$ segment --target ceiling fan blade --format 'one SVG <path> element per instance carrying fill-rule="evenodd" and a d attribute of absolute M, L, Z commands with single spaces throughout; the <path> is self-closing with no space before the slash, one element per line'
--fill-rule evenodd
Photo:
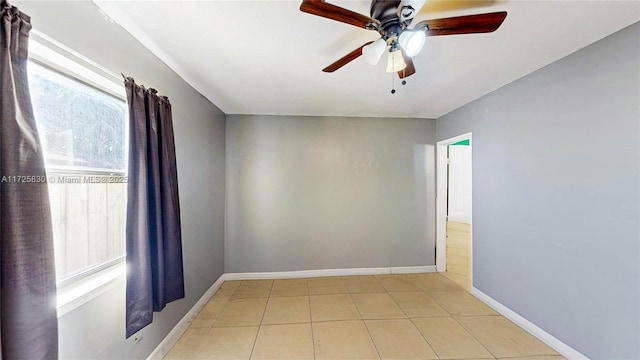
<path fill-rule="evenodd" d="M 373 23 L 378 24 L 377 20 L 375 20 L 369 17 L 352 11 L 326 2 L 323 0 L 303 0 L 300 9 L 303 12 L 345 23 L 353 25 L 361 28 L 372 29 L 366 25 Z"/>
<path fill-rule="evenodd" d="M 349 53 L 335 62 L 323 69 L 322 71 L 331 73 L 339 69 L 350 62 L 354 60 L 362 55 L 362 48 L 374 42 L 371 41 L 364 44 L 358 48 Z"/>
<path fill-rule="evenodd" d="M 456 17 L 427 20 L 421 21 L 414 28 L 418 28 L 426 26 L 428 28 L 426 32 L 426 36 L 453 35 L 457 34 L 484 33 L 492 32 L 500 27 L 507 15 L 507 12 L 496 12 Z"/>
<path fill-rule="evenodd" d="M 404 69 L 397 72 L 400 79 L 403 79 L 414 74 L 415 72 L 415 67 L 411 57 L 407 56 L 404 51 L 403 49 L 402 52 L 403 56 L 406 66 Z"/>

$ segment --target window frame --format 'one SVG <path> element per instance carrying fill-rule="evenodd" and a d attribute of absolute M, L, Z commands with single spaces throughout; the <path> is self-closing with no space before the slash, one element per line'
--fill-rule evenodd
<path fill-rule="evenodd" d="M 34 29 L 31 33 L 29 44 L 29 61 L 84 84 L 126 103 L 126 93 L 122 78 L 87 58 Z M 57 280 L 57 308 L 59 317 L 95 298 L 106 291 L 124 282 L 126 275 L 126 261 L 125 254 L 68 275 Z M 103 169 L 78 169 L 61 166 L 46 167 L 47 176 L 108 175 L 126 176 L 128 164 L 128 159 L 125 155 L 125 165 L 122 171 Z M 125 117 L 125 154 L 128 153 L 129 132 L 127 119 Z"/>

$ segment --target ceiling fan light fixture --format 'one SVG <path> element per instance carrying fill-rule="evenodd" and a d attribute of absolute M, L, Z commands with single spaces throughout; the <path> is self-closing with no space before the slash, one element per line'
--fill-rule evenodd
<path fill-rule="evenodd" d="M 402 70 L 406 68 L 406 64 L 401 50 L 399 48 L 395 51 L 389 52 L 388 60 L 386 70 L 386 72 L 390 73 L 394 73 Z"/>
<path fill-rule="evenodd" d="M 425 0 L 401 0 L 398 9 L 398 15 L 402 21 L 409 19 L 414 18 L 427 1 Z"/>
<path fill-rule="evenodd" d="M 364 58 L 366 62 L 373 66 L 377 65 L 379 61 L 387 46 L 386 42 L 382 37 L 374 42 L 362 48 L 362 53 Z"/>
<path fill-rule="evenodd" d="M 400 45 L 404 50 L 408 57 L 412 57 L 416 55 L 421 51 L 424 46 L 426 38 L 425 32 L 421 30 L 416 31 L 405 31 L 400 34 L 398 41 Z"/>

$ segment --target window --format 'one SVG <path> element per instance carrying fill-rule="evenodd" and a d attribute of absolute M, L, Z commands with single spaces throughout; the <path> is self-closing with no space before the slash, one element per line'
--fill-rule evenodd
<path fill-rule="evenodd" d="M 127 128 L 126 118 L 127 110 L 124 98 L 115 96 L 98 86 L 90 85 L 59 66 L 49 63 L 48 59 L 30 59 L 29 74 L 30 91 L 37 125 L 44 152 L 51 206 L 58 286 L 62 286 L 124 260 L 125 243 Z"/>
<path fill-rule="evenodd" d="M 45 152 L 47 167 L 53 169 L 72 169 L 76 171 L 125 172 L 125 119 L 126 107 L 125 102 L 72 78 L 63 75 L 31 61 L 29 68 L 31 95 L 42 142 Z"/>

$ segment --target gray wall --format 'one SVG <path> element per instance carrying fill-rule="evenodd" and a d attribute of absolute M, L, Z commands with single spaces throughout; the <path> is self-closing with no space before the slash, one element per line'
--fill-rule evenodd
<path fill-rule="evenodd" d="M 496 91 L 437 120 L 437 139 L 441 140 L 473 131 L 473 256 L 474 286 L 591 358 L 612 359 L 636 359 L 640 357 L 640 162 L 640 25 L 636 24 Z"/>
<path fill-rule="evenodd" d="M 225 271 L 231 272 L 284 271 L 318 269 L 434 265 L 435 224 L 434 149 L 435 121 L 427 119 L 406 119 L 227 115 L 227 230 L 225 242 Z"/>
<path fill-rule="evenodd" d="M 135 78 L 138 83 L 158 89 L 159 93 L 168 96 L 172 104 L 175 133 L 183 236 L 184 265 L 187 297 L 168 305 L 161 313 L 155 314 L 153 324 L 144 329 L 144 338 L 136 345 L 131 338 L 125 341 L 124 312 L 124 286 L 118 286 L 59 319 L 61 358 L 109 358 L 114 359 L 145 358 L 223 272 L 225 137 L 225 115 L 193 89 L 119 26 L 109 23 L 100 14 L 92 2 L 16 1 L 11 2 L 31 16 L 34 28 L 71 48 L 116 73 L 122 72 Z"/>

